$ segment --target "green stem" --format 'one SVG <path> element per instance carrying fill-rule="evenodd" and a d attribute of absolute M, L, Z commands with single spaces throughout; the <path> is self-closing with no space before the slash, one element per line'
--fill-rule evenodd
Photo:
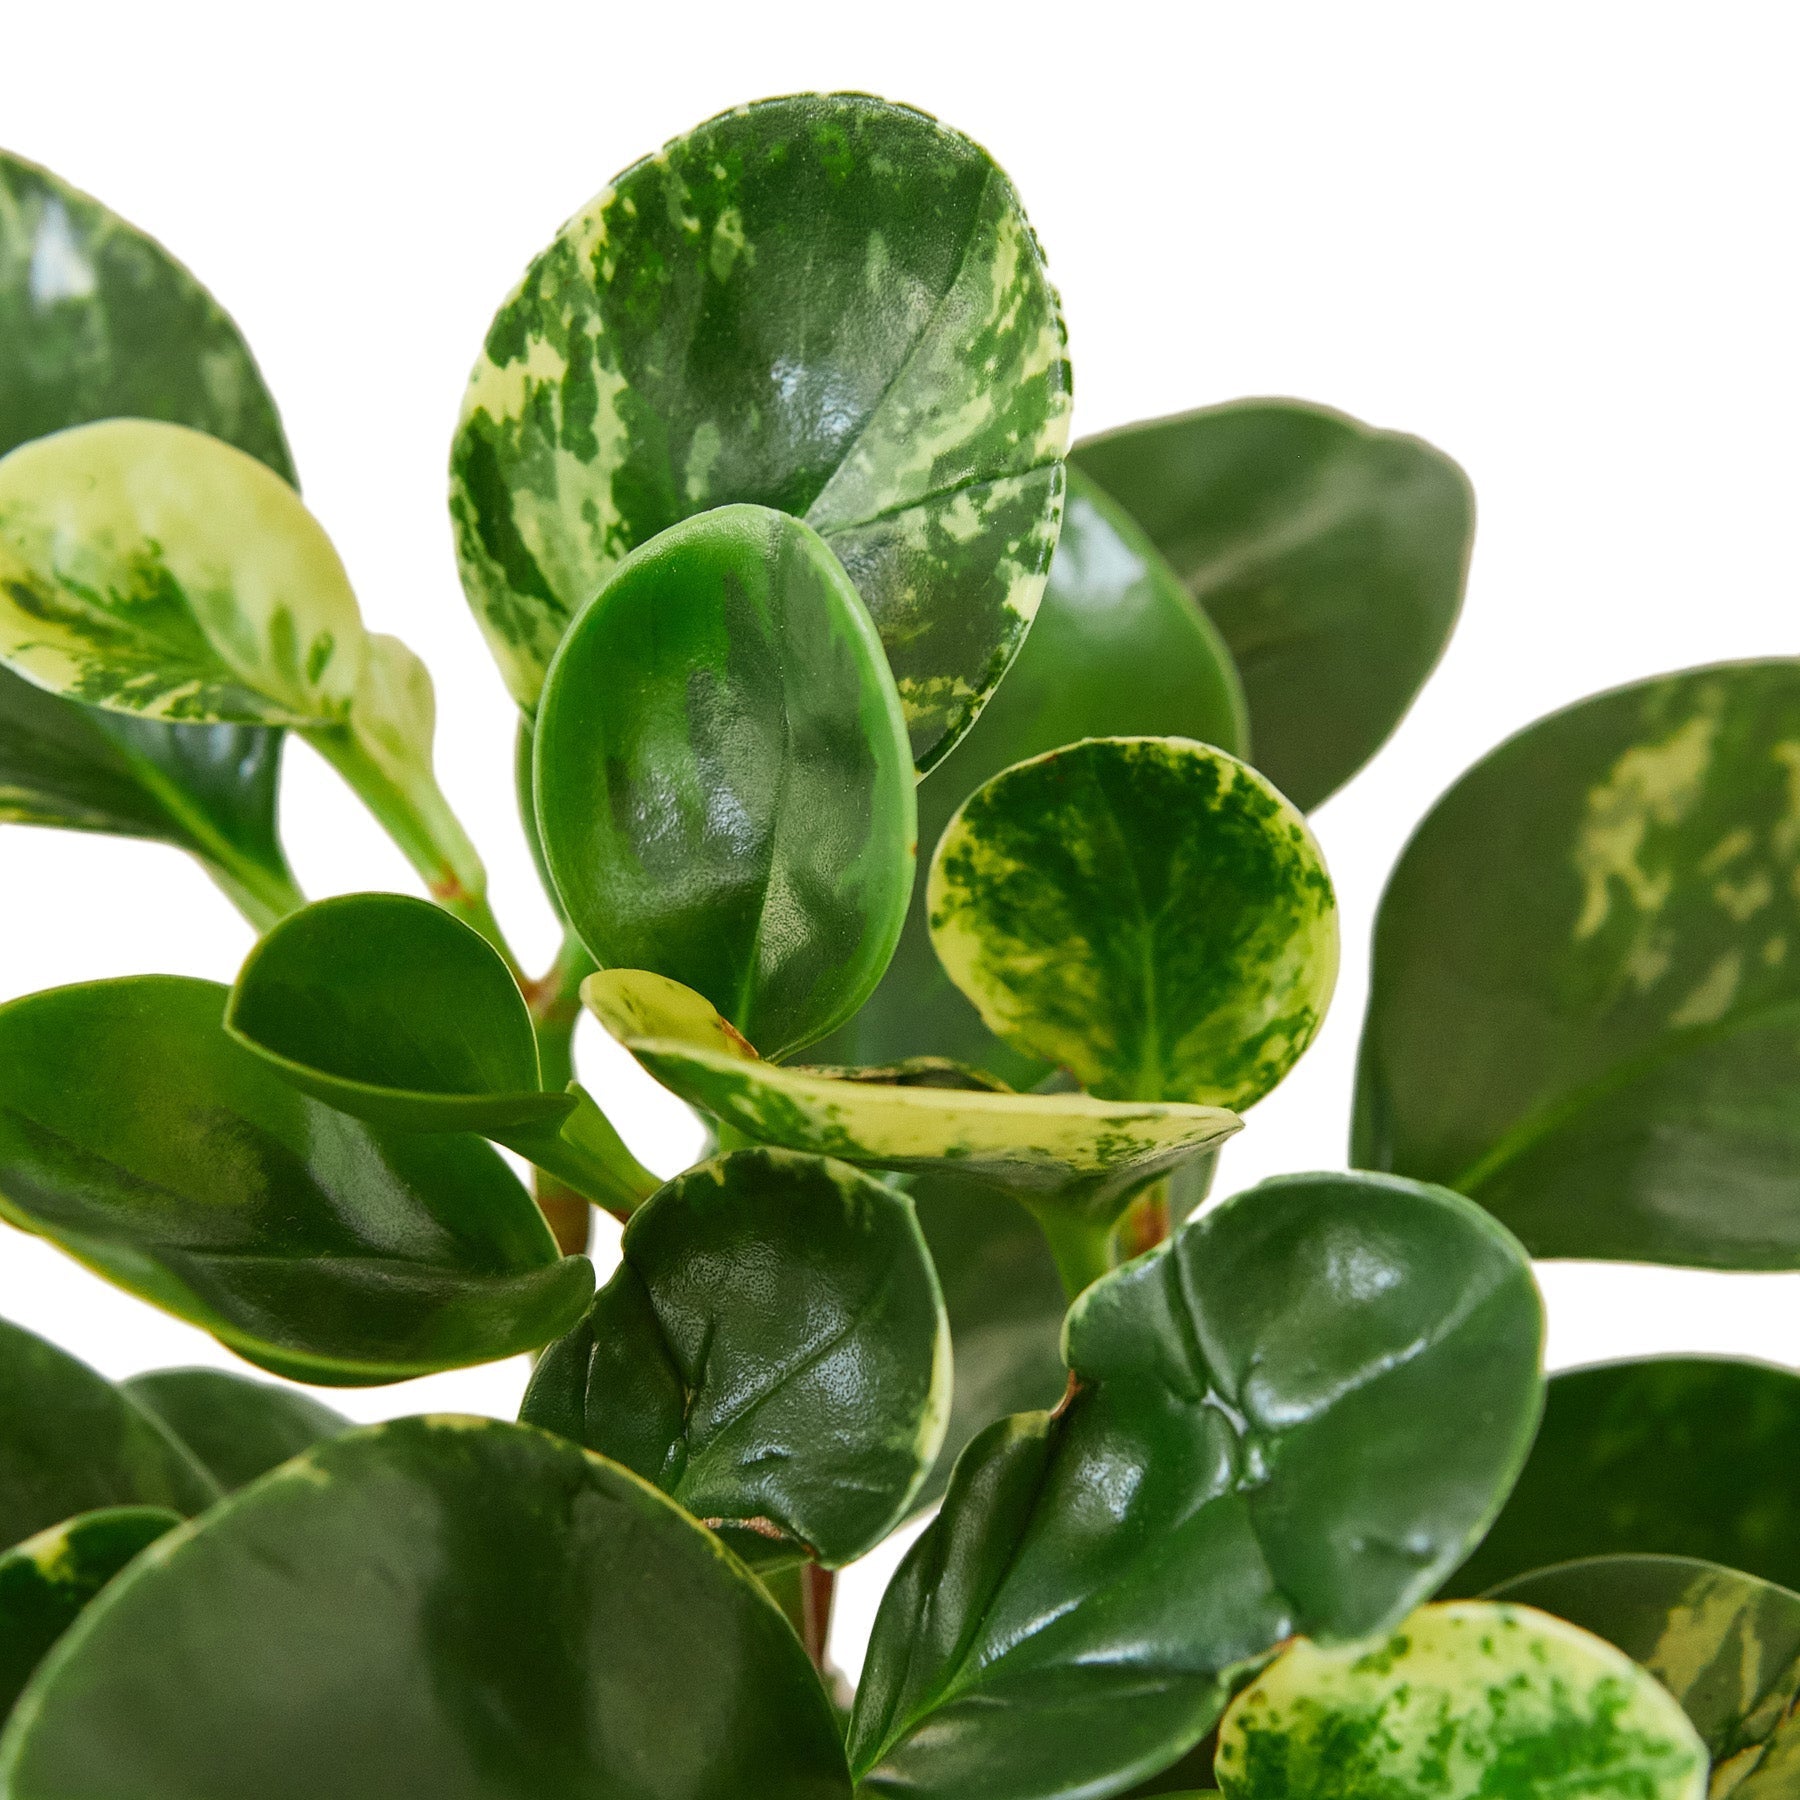
<path fill-rule="evenodd" d="M 1068 1208 L 1054 1205 L 1037 1205 L 1030 1208 L 1044 1233 L 1070 1301 L 1114 1267 L 1112 1251 L 1113 1226 L 1092 1220 Z"/>
<path fill-rule="evenodd" d="M 512 1128 L 498 1139 L 533 1163 L 539 1169 L 624 1221 L 663 1183 L 637 1161 L 600 1108 L 577 1083 L 568 1084 L 578 1101 L 575 1111 L 556 1124 Z"/>
<path fill-rule="evenodd" d="M 307 904 L 305 896 L 285 871 L 278 873 L 248 859 L 234 858 L 229 862 L 212 854 L 195 853 L 195 859 L 260 937 L 283 918 Z"/>

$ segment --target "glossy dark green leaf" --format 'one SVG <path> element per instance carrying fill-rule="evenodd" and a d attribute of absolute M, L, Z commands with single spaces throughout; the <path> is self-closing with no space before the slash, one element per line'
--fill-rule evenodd
<path fill-rule="evenodd" d="M 199 1367 L 161 1369 L 129 1377 L 122 1385 L 130 1397 L 161 1420 L 228 1493 L 234 1491 L 310 1447 L 352 1428 L 349 1420 L 305 1393 L 221 1370 Z"/>
<path fill-rule="evenodd" d="M 715 1158 L 676 1178 L 632 1216 L 623 1237 L 621 1266 L 578 1327 L 544 1352 L 520 1416 L 608 1456 L 661 1487 L 753 1564 L 806 1557 L 840 1567 L 879 1543 L 902 1517 L 942 1445 L 949 1401 L 950 1347 L 939 1287 L 908 1199 L 846 1165 L 778 1150 L 748 1148 Z"/>
<path fill-rule="evenodd" d="M 1734 1570 L 1688 1558 L 1626 1555 L 1587 1559 L 1541 1570 L 1505 1584 L 1492 1597 L 1547 1611 L 1611 1642 L 1654 1675 L 1682 1705 L 1706 1744 L 1713 1766 L 1711 1800 L 1785 1800 L 1800 1789 L 1800 1594 Z"/>
<path fill-rule="evenodd" d="M 452 456 L 452 506 L 464 586 L 517 701 L 532 708 L 562 633 L 622 556 L 691 514 L 733 502 L 756 502 L 807 519 L 851 572 L 894 662 L 914 753 L 925 768 L 949 749 L 1003 673 L 1037 607 L 1056 538 L 1071 391 L 1058 301 L 1012 186 L 981 149 L 917 111 L 861 95 L 809 95 L 765 102 L 721 115 L 627 170 L 558 234 L 496 316 L 471 379 Z"/>
<path fill-rule="evenodd" d="M 1384 1642 L 1331 1648 L 1300 1641 L 1275 1661 L 1234 1701 L 1221 1728 L 1216 1772 L 1225 1800 L 1549 1800 L 1707 1800 L 1707 1757 L 1694 1728 L 1671 1695 L 1619 1650 L 1600 1638 L 1528 1607 L 1468 1601 L 1421 1608 Z"/>
<path fill-rule="evenodd" d="M 585 1258 L 560 1259 L 543 1216 L 495 1152 L 473 1137 L 388 1134 L 301 1094 L 228 1037 L 220 1023 L 227 991 L 213 983 L 170 977 L 145 977 L 52 990 L 0 1007 L 0 1215 L 46 1237 L 113 1282 L 208 1330 L 243 1356 L 280 1374 L 330 1386 L 381 1382 L 515 1354 L 559 1336 L 583 1311 L 593 1288 Z"/>
<path fill-rule="evenodd" d="M 576 1447 L 519 1425 L 469 1418 L 407 1419 L 324 1444 L 223 1505 L 205 1524 L 132 1567 L 53 1650 L 0 1742 L 0 1791 L 17 1800 L 100 1793 L 115 1800 L 373 1800 L 432 1795 L 471 1800 L 589 1800 L 601 1794 L 665 1800 L 849 1800 L 843 1752 L 828 1702 L 780 1612 L 735 1559 L 651 1486 Z"/>
<path fill-rule="evenodd" d="M 568 632 L 546 684 L 534 740 L 536 815 L 549 868 L 566 915 L 602 967 L 651 968 L 695 988 L 771 1056 L 785 1055 L 843 1022 L 879 981 L 902 925 L 912 878 L 916 826 L 912 772 L 897 693 L 867 613 L 834 556 L 808 527 L 766 507 L 732 506 L 684 522 L 632 555 Z"/>
<path fill-rule="evenodd" d="M 84 1511 L 146 1504 L 190 1515 L 216 1502 L 220 1490 L 205 1469 L 152 1415 L 93 1369 L 26 1330 L 0 1319 L 0 1547 L 10 1546 Z"/>
<path fill-rule="evenodd" d="M 953 813 L 979 786 L 1011 765 L 1089 736 L 1160 734 L 1190 737 L 1241 755 L 1246 747 L 1243 700 L 1231 659 L 1212 627 L 1135 523 L 1093 484 L 1073 474 L 1062 529 L 1044 600 L 1021 651 L 968 736 L 918 790 L 918 843 L 927 862 Z M 816 1052 L 834 1063 L 884 1063 L 919 1054 L 944 1054 L 990 1070 L 1017 1087 L 1032 1085 L 1047 1069 L 996 1038 L 948 977 L 930 944 L 923 883 L 917 884 L 899 945 L 882 983 L 854 1019 Z"/>
<path fill-rule="evenodd" d="M 1261 776 L 1224 752 L 1180 738 L 1111 738 L 1085 741 L 1011 769 L 988 782 L 965 803 L 942 836 L 931 866 L 927 899 L 932 940 L 945 968 L 997 1036 L 1070 1072 L 1087 1089 L 1114 1100 L 1171 1100 L 1243 1108 L 1272 1089 L 1309 1045 L 1323 1017 L 1338 972 L 1337 906 L 1321 855 L 1301 816 Z"/>
<path fill-rule="evenodd" d="M 1128 427 L 1081 442 L 1072 460 L 1133 514 L 1217 625 L 1242 674 L 1256 763 L 1297 806 L 1310 810 L 1349 779 L 1387 740 L 1441 655 L 1460 608 L 1473 537 L 1475 501 L 1466 478 L 1455 463 L 1418 439 L 1375 430 L 1327 409 L 1294 401 L 1251 400 Z"/>
<path fill-rule="evenodd" d="M 1499 1214 L 1537 1254 L 1745 1268 L 1800 1267 L 1800 753 L 1800 661 L 1768 661 L 1690 671 L 1595 697 L 1526 729 L 1463 777 L 1419 828 L 1392 878 L 1380 912 L 1359 1082 L 1353 1161 L 1452 1184 Z"/>
<path fill-rule="evenodd" d="M 0 1726 L 6 1719 L 34 1669 L 94 1596 L 146 1547 L 181 1522 L 178 1514 L 167 1509 L 132 1507 L 92 1511 L 41 1532 L 0 1556 Z"/>
<path fill-rule="evenodd" d="M 1015 1415 L 974 1440 L 957 1466 L 942 1512 L 901 1565 L 879 1611 L 851 1734 L 852 1762 L 871 1795 L 1018 1800 L 1115 1793 L 1166 1767 L 1218 1720 L 1234 1675 L 1296 1632 L 1337 1641 L 1388 1629 L 1444 1577 L 1495 1513 L 1528 1449 L 1541 1398 L 1542 1309 L 1522 1250 L 1479 1209 L 1446 1192 L 1366 1175 L 1297 1176 L 1264 1184 L 1192 1220 L 1165 1246 L 1092 1285 L 1071 1310 L 1064 1343 L 1079 1387 L 1058 1413 Z"/>
<path fill-rule="evenodd" d="M 1478 1595 L 1515 1576 L 1549 1565 L 1597 1555 L 1644 1552 L 1711 1560 L 1789 1587 L 1800 1588 L 1800 1485 L 1794 1474 L 1800 1454 L 1800 1375 L 1766 1365 L 1709 1358 L 1668 1358 L 1614 1363 L 1560 1373 L 1549 1382 L 1543 1426 L 1518 1486 L 1486 1539 L 1445 1591 Z"/>

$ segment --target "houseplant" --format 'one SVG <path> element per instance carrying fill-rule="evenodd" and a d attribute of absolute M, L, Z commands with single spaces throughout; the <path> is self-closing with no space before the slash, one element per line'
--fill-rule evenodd
<path fill-rule="evenodd" d="M 520 802 L 566 941 L 543 977 L 519 969 L 432 766 L 431 679 L 403 643 L 368 633 L 330 541 L 299 500 L 275 409 L 231 321 L 159 247 L 40 169 L 6 161 L 0 204 L 0 804 L 11 819 L 160 838 L 190 851 L 263 934 L 231 988 L 159 975 L 53 990 L 0 1007 L 0 1214 L 282 1377 L 330 1388 L 540 1352 L 520 1423 L 419 1417 L 359 1432 L 300 1390 L 211 1371 L 158 1371 L 117 1386 L 15 1326 L 0 1335 L 0 1782 L 7 1800 L 340 1794 L 1099 1796 L 1131 1792 L 1701 1795 L 1778 1793 L 1795 1766 L 1800 1617 L 1784 1469 L 1796 1378 L 1743 1364 L 1625 1364 L 1545 1382 L 1531 1252 L 1789 1267 L 1787 941 L 1800 849 L 1794 664 L 1704 670 L 1604 697 L 1527 730 L 1454 787 L 1408 848 L 1383 909 L 1351 1172 L 1282 1178 L 1203 1210 L 1215 1150 L 1306 1049 L 1330 996 L 1338 948 L 1331 882 L 1304 820 L 1391 732 L 1454 624 L 1473 524 L 1466 483 L 1430 448 L 1294 402 L 1237 403 L 1068 446 L 1069 375 L 1058 301 L 1015 193 L 982 150 L 921 114 L 860 96 L 802 97 L 724 114 L 633 167 L 562 229 L 494 318 L 454 438 L 450 504 L 464 585 L 520 714 Z M 319 748 L 414 862 L 432 897 L 300 895 L 275 828 L 284 733 Z M 572 1067 L 580 1004 L 712 1126 L 711 1154 L 666 1184 L 641 1168 Z M 831 1574 L 941 1496 L 884 1600 L 860 1689 L 842 1709 L 823 1653 Z M 585 1254 L 593 1205 L 627 1220 L 620 1269 L 597 1291 Z M 530 1196 L 492 1145 L 536 1169 Z"/>

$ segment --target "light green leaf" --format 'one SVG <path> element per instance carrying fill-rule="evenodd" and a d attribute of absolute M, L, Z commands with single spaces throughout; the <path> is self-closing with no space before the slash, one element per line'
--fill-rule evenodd
<path fill-rule="evenodd" d="M 351 1428 L 352 1422 L 306 1393 L 221 1370 L 199 1367 L 160 1369 L 129 1377 L 122 1385 L 126 1393 L 165 1425 L 228 1493 L 234 1491 L 306 1449 Z"/>
<path fill-rule="evenodd" d="M 1243 1108 L 1273 1089 L 1313 1040 L 1336 980 L 1338 944 L 1335 900 L 1319 849 L 1301 817 L 1261 776 L 1222 751 L 1181 739 L 1113 738 L 1085 741 L 1008 770 L 979 788 L 947 827 L 931 864 L 927 901 L 933 942 L 948 973 L 997 1034 L 1024 1052 L 1065 1067 L 1085 1087 L 1110 1099 L 1171 1100 Z"/>

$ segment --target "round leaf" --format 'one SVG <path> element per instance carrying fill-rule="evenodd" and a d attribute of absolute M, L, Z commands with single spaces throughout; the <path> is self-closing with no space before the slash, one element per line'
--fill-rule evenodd
<path fill-rule="evenodd" d="M 631 1217 L 622 1241 L 623 1263 L 579 1326 L 544 1352 L 520 1416 L 606 1455 L 662 1488 L 755 1563 L 805 1555 L 829 1567 L 843 1566 L 881 1541 L 901 1518 L 941 1447 L 949 1404 L 950 1345 L 938 1284 L 908 1200 L 841 1163 L 753 1148 L 718 1157 L 678 1177 Z"/>
<path fill-rule="evenodd" d="M 693 513 L 740 501 L 805 517 L 849 569 L 893 660 L 917 762 L 926 768 L 952 746 L 1006 668 L 1037 608 L 1058 529 L 1070 391 L 1059 304 L 1012 186 L 981 149 L 921 113 L 862 95 L 807 95 L 765 102 L 722 115 L 629 169 L 561 230 L 496 316 L 469 385 L 453 453 L 451 505 L 464 586 L 517 701 L 532 708 L 562 633 L 623 555 Z"/>
<path fill-rule="evenodd" d="M 1423 1607 L 1384 1643 L 1329 1649 L 1299 1642 L 1275 1662 L 1233 1703 L 1221 1729 L 1216 1771 L 1225 1800 L 1388 1800 L 1400 1794 L 1451 1800 L 1565 1794 L 1587 1800 L 1706 1800 L 1708 1759 L 1693 1728 L 1670 1695 L 1618 1650 L 1596 1637 L 1530 1608 L 1479 1602 Z"/>
<path fill-rule="evenodd" d="M 1166 1768 L 1218 1720 L 1235 1675 L 1297 1631 L 1336 1641 L 1387 1629 L 1431 1591 L 1491 1520 L 1525 1456 L 1540 1405 L 1541 1306 L 1521 1249 L 1476 1207 L 1444 1191 L 1362 1175 L 1315 1175 L 1269 1182 L 1189 1222 L 1169 1243 L 1091 1286 L 1070 1311 L 1064 1345 L 1077 1387 L 1058 1413 L 1015 1415 L 975 1439 L 958 1464 L 939 1518 L 908 1554 L 881 1604 L 851 1728 L 852 1762 L 871 1795 L 1028 1800 L 1119 1789 Z"/>
<path fill-rule="evenodd" d="M 312 1446 L 352 1428 L 350 1421 L 305 1393 L 212 1368 L 171 1368 L 134 1375 L 122 1384 L 127 1395 L 156 1416 L 208 1471 L 224 1492 L 232 1492 Z"/>
<path fill-rule="evenodd" d="M 1460 610 L 1474 530 L 1474 499 L 1458 465 L 1419 439 L 1375 430 L 1325 408 L 1292 401 L 1251 400 L 1123 428 L 1078 443 L 1071 459 L 1134 515 L 1221 631 L 1243 677 L 1256 764 L 1300 808 L 1313 809 L 1362 767 L 1394 730 L 1442 653 Z"/>
<path fill-rule="evenodd" d="M 119 1285 L 210 1331 L 244 1357 L 278 1373 L 321 1384 L 364 1385 L 507 1356 L 538 1346 L 570 1327 L 592 1296 L 592 1267 L 582 1258 L 561 1259 L 541 1214 L 496 1153 L 473 1137 L 389 1135 L 301 1094 L 228 1037 L 220 1024 L 227 991 L 211 982 L 146 976 L 48 991 L 0 1007 L 0 1215 L 44 1236 Z"/>
<path fill-rule="evenodd" d="M 1746 1268 L 1800 1267 L 1800 953 L 1800 821 L 1800 662 L 1779 660 L 1690 671 L 1602 695 L 1529 727 L 1461 778 L 1421 826 L 1394 873 L 1380 911 L 1360 1073 L 1353 1160 L 1456 1186 L 1502 1217 L 1536 1254 Z"/>
<path fill-rule="evenodd" d="M 585 1800 L 603 1793 L 678 1800 L 849 1800 L 842 1748 L 827 1699 L 783 1617 L 744 1570 L 668 1500 L 624 1471 L 539 1432 L 494 1420 L 408 1419 L 335 1440 L 276 1472 L 130 1569 L 54 1650 L 0 1742 L 0 1790 L 19 1800 L 101 1791 L 112 1800 L 393 1800 L 394 1795 L 454 1795 L 459 1800 Z"/>
<path fill-rule="evenodd" d="M 1800 1486 L 1794 1474 L 1800 1450 L 1800 1376 L 1784 1369 L 1722 1359 L 1670 1358 L 1610 1364 L 1564 1372 L 1549 1381 L 1544 1422 L 1519 1484 L 1487 1537 L 1447 1590 L 1473 1596 L 1517 1575 L 1556 1563 L 1614 1553 L 1650 1553 L 1707 1559 L 1792 1588 L 1800 1588 Z"/>
<path fill-rule="evenodd" d="M 628 559 L 568 633 L 546 685 L 535 737 L 536 820 L 564 912 L 601 966 L 653 968 L 696 989 L 771 1056 L 796 1049 L 843 1021 L 878 981 L 901 927 L 912 878 L 915 820 L 913 780 L 896 693 L 867 614 L 833 555 L 805 525 L 762 507 L 732 506 L 679 525 Z"/>
<path fill-rule="evenodd" d="M 1336 903 L 1321 855 L 1303 819 L 1262 777 L 1222 751 L 1180 739 L 1115 738 L 1086 741 L 1015 767 L 988 782 L 965 803 L 941 838 L 929 872 L 928 902 L 932 940 L 947 971 L 997 1034 L 1021 1050 L 1068 1069 L 1083 1086 L 1112 1099 L 1169 1100 L 1242 1108 L 1265 1096 L 1297 1061 L 1319 1028 L 1337 973 Z"/>
<path fill-rule="evenodd" d="M 1547 1611 L 1607 1640 L 1645 1667 L 1680 1702 L 1703 1739 L 1713 1766 L 1711 1794 L 1739 1800 L 1785 1800 L 1800 1779 L 1800 1594 L 1708 1562 L 1661 1556 L 1608 1556 L 1559 1565 L 1506 1583 L 1493 1597 Z"/>

